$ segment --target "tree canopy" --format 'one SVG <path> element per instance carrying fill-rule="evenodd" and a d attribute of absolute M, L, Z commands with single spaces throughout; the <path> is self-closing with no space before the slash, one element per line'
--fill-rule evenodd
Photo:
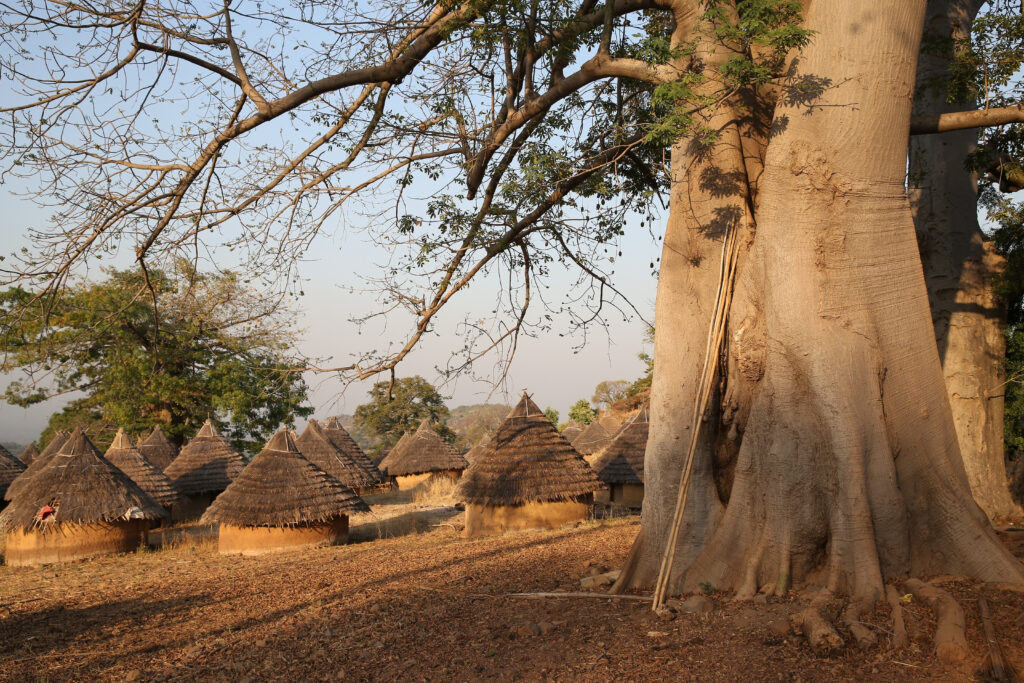
<path fill-rule="evenodd" d="M 596 417 L 596 412 L 586 399 L 580 399 L 571 406 L 568 415 L 571 420 L 580 424 L 589 425 Z"/>
<path fill-rule="evenodd" d="M 79 424 L 90 427 L 95 442 L 106 443 L 119 426 L 136 434 L 160 424 L 168 437 L 180 442 L 193 434 L 208 416 L 222 423 L 224 434 L 239 447 L 252 449 L 264 443 L 280 424 L 313 412 L 305 405 L 307 388 L 291 354 L 294 332 L 282 309 L 259 298 L 232 273 L 200 274 L 184 262 L 179 262 L 173 271 L 108 270 L 103 281 L 75 283 L 53 306 L 26 289 L 12 288 L 0 293 L 0 336 L 4 351 L 1 370 L 21 376 L 7 384 L 5 398 L 10 404 L 28 406 L 62 394 L 75 397 L 52 417 L 41 441 L 47 441 L 51 431 Z"/>
<path fill-rule="evenodd" d="M 449 413 L 445 400 L 433 386 L 423 378 L 418 376 L 398 378 L 392 382 L 378 382 L 369 390 L 371 401 L 357 407 L 354 414 L 356 425 L 362 430 L 376 435 L 380 441 L 372 449 L 378 454 L 390 449 L 401 437 L 403 433 L 415 431 L 422 420 L 427 419 L 441 437 L 450 443 L 455 443 L 456 435 L 446 424 Z"/>

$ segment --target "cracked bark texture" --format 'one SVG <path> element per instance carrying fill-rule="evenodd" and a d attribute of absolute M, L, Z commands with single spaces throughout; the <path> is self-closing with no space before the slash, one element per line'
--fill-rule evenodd
<path fill-rule="evenodd" d="M 620 581 L 620 587 L 646 587 L 654 583 L 671 520 L 718 276 L 723 216 L 731 216 L 750 244 L 739 272 L 717 392 L 705 420 L 671 583 L 676 594 L 707 584 L 745 596 L 785 589 L 794 582 L 810 582 L 867 602 L 883 597 L 886 577 L 956 572 L 987 580 L 1024 582 L 1021 565 L 1000 544 L 981 509 L 972 501 L 938 355 L 912 216 L 904 187 L 911 104 L 925 0 L 880 8 L 869 1 L 814 0 L 807 8 L 806 25 L 817 33 L 812 44 L 792 63 L 793 79 L 824 86 L 811 104 L 785 97 L 777 105 L 754 204 L 750 183 L 736 182 L 734 193 L 704 183 L 712 163 L 714 175 L 747 172 L 739 130 L 723 124 L 722 144 L 698 156 L 685 142 L 673 149 L 673 188 L 656 307 L 655 364 L 643 528 Z M 737 444 L 722 458 L 722 439 Z"/>

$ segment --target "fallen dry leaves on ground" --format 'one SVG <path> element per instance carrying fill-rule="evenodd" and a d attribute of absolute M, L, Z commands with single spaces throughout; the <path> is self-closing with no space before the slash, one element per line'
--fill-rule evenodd
<path fill-rule="evenodd" d="M 595 522 L 553 532 L 527 532 L 480 540 L 463 540 L 452 526 L 427 526 L 427 532 L 336 547 L 250 558 L 220 556 L 211 542 L 190 545 L 188 540 L 165 549 L 41 569 L 0 568 L 0 676 L 5 680 L 325 680 L 718 680 L 972 680 L 981 664 L 983 642 L 976 601 L 980 593 L 988 598 L 1005 652 L 1018 669 L 1024 670 L 1024 595 L 962 580 L 947 582 L 967 612 L 971 659 L 959 670 L 944 669 L 931 654 L 934 619 L 925 606 L 911 603 L 906 610 L 914 638 L 909 648 L 895 652 L 888 645 L 888 610 L 883 605 L 866 619 L 878 631 L 880 646 L 862 653 L 852 645 L 831 658 L 817 658 L 798 636 L 772 634 L 768 626 L 798 609 L 796 595 L 759 604 L 730 602 L 724 595 L 711 594 L 716 608 L 707 614 L 687 614 L 667 623 L 655 617 L 646 603 L 603 598 L 522 599 L 507 596 L 512 592 L 579 591 L 579 579 L 595 568 L 619 567 L 638 529 L 637 518 Z"/>

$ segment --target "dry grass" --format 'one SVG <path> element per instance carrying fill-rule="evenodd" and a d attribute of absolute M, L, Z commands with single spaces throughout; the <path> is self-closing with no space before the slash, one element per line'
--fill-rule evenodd
<path fill-rule="evenodd" d="M 451 504 L 456 502 L 456 492 L 458 481 L 443 477 L 434 477 L 413 488 L 411 492 L 413 502 L 420 503 Z"/>

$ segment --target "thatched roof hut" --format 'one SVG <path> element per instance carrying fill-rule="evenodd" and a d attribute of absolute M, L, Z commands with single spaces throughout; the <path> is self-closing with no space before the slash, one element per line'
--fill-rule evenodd
<path fill-rule="evenodd" d="M 489 443 L 489 438 L 485 438 L 464 453 L 463 457 L 467 462 L 470 467 L 484 451 Z"/>
<path fill-rule="evenodd" d="M 68 441 L 70 434 L 63 430 L 58 430 L 44 449 L 23 472 L 12 481 L 3 496 L 5 500 L 10 500 L 17 495 L 19 488 L 23 486 L 52 459 Z"/>
<path fill-rule="evenodd" d="M 246 466 L 245 460 L 231 444 L 228 440 L 220 435 L 210 421 L 206 420 L 196 436 L 182 448 L 178 456 L 164 471 L 177 489 L 187 496 L 194 496 L 213 493 L 219 493 L 227 488 Z"/>
<path fill-rule="evenodd" d="M 322 427 L 325 434 L 334 446 L 352 460 L 352 462 L 372 478 L 374 488 L 388 485 L 388 480 L 378 468 L 359 446 L 343 426 L 337 417 L 330 417 Z"/>
<path fill-rule="evenodd" d="M 601 422 L 595 419 L 577 436 L 573 439 L 571 443 L 578 453 L 585 456 L 595 453 L 605 447 L 611 440 L 612 436 Z"/>
<path fill-rule="evenodd" d="M 166 514 L 156 501 L 137 486 L 120 470 L 101 456 L 81 429 L 76 429 L 57 453 L 20 488 L 0 517 L 0 529 L 8 532 L 5 560 L 10 565 L 38 564 L 65 561 L 101 554 L 130 551 L 144 541 L 150 520 L 160 519 Z"/>
<path fill-rule="evenodd" d="M 387 473 L 395 478 L 399 489 L 413 488 L 431 478 L 442 477 L 457 479 L 462 471 L 468 467 L 466 460 L 454 450 L 452 446 L 444 441 L 431 426 L 429 420 L 424 419 L 415 433 L 409 437 L 398 454 L 387 464 Z"/>
<path fill-rule="evenodd" d="M 583 432 L 584 426 L 573 421 L 566 425 L 561 431 L 562 436 L 571 443 L 577 436 Z"/>
<path fill-rule="evenodd" d="M 26 470 L 27 465 L 17 458 L 13 457 L 7 450 L 0 447 L 0 479 L 0 499 L 2 499 L 11 483 Z M 0 501 L 0 509 L 4 504 Z"/>
<path fill-rule="evenodd" d="M 167 438 L 158 423 L 149 435 L 138 444 L 138 449 L 148 461 L 161 470 L 165 470 L 178 455 L 178 449 Z"/>
<path fill-rule="evenodd" d="M 412 434 L 409 432 L 404 432 L 400 438 L 377 464 L 378 470 L 385 476 L 391 476 L 388 468 L 399 456 L 401 452 L 410 441 Z"/>
<path fill-rule="evenodd" d="M 609 502 L 639 507 L 643 499 L 644 471 L 644 459 L 649 426 L 646 407 L 637 413 L 625 423 L 608 446 L 593 461 L 592 466 L 601 482 L 607 484 L 610 488 Z"/>
<path fill-rule="evenodd" d="M 369 512 L 369 506 L 349 488 L 305 458 L 298 449 L 288 429 L 281 428 L 258 455 L 205 512 L 201 521 L 220 524 L 220 552 L 239 552 L 249 554 L 320 543 L 343 541 L 347 534 L 347 515 L 356 512 Z"/>
<path fill-rule="evenodd" d="M 358 492 L 378 487 L 383 483 L 383 477 L 376 467 L 367 468 L 363 462 L 352 457 L 349 452 L 339 447 L 343 440 L 336 441 L 329 436 L 326 429 L 315 420 L 310 420 L 301 436 L 295 439 L 295 444 L 299 451 L 311 462 L 332 476 L 346 486 Z"/>
<path fill-rule="evenodd" d="M 39 455 L 39 452 L 34 441 L 28 444 L 19 456 L 19 460 L 27 466 L 31 464 Z"/>
<path fill-rule="evenodd" d="M 138 448 L 133 445 L 123 429 L 119 429 L 113 442 L 104 455 L 107 460 L 123 472 L 144 491 L 154 498 L 165 509 L 170 510 L 182 504 L 184 500 L 182 495 L 163 472 L 145 458 Z"/>
<path fill-rule="evenodd" d="M 590 517 L 593 492 L 600 486 L 595 474 L 582 458 L 554 427 L 535 403 L 525 394 L 494 434 L 486 449 L 463 475 L 457 494 L 467 503 L 466 533 L 469 537 L 519 528 L 552 528 L 567 522 Z"/>

